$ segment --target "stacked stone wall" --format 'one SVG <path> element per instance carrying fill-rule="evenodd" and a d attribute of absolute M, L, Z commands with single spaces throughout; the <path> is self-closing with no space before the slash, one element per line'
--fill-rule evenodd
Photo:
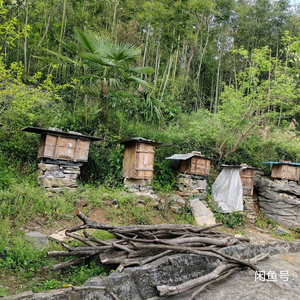
<path fill-rule="evenodd" d="M 73 189 L 77 188 L 76 180 L 80 173 L 80 168 L 82 165 L 82 163 L 78 163 L 66 161 L 58 160 L 45 160 L 38 164 L 39 172 L 38 180 L 40 184 L 49 190 L 54 191 L 61 191 L 62 188 Z"/>
<path fill-rule="evenodd" d="M 140 192 L 145 193 L 154 194 L 153 188 L 152 188 L 151 184 L 152 180 L 150 179 L 138 179 L 124 178 L 124 187 L 129 189 L 129 191 L 135 193 Z"/>
<path fill-rule="evenodd" d="M 178 178 L 177 181 L 177 187 L 182 196 L 184 196 L 197 195 L 197 196 L 200 200 L 204 200 L 206 198 L 207 178 L 207 177 L 195 175 L 180 173 Z"/>
<path fill-rule="evenodd" d="M 250 223 L 255 224 L 256 220 L 256 212 L 258 209 L 257 204 L 255 200 L 252 196 L 248 195 L 244 195 L 243 197 L 244 207 L 244 213 L 246 217 L 249 221 Z"/>

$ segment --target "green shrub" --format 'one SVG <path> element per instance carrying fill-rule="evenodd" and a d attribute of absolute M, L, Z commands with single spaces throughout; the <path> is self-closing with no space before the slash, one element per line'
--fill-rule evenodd
<path fill-rule="evenodd" d="M 0 268 L 4 270 L 11 270 L 22 274 L 26 277 L 33 277 L 36 272 L 41 270 L 41 268 L 47 264 L 46 250 L 41 251 L 32 247 L 30 243 L 25 239 L 19 236 L 20 237 L 15 237 L 11 243 L 5 242 L 0 242 Z"/>
<path fill-rule="evenodd" d="M 164 190 L 171 191 L 171 190 L 176 184 L 176 177 L 175 173 L 170 166 L 171 162 L 167 160 L 165 160 L 160 163 L 155 163 L 155 172 L 153 178 L 152 184 L 155 190 Z"/>
<path fill-rule="evenodd" d="M 153 223 L 153 221 L 149 212 L 147 212 L 146 208 L 137 206 L 132 206 L 130 210 L 132 216 L 134 221 L 139 225 L 152 225 Z"/>
<path fill-rule="evenodd" d="M 295 228 L 297 229 L 295 230 L 298 236 L 299 239 L 300 237 L 300 227 L 297 227 L 299 228 Z"/>
<path fill-rule="evenodd" d="M 261 213 L 256 216 L 256 221 L 255 225 L 258 227 L 260 227 L 266 229 L 271 225 L 275 230 L 278 226 L 278 224 L 277 223 L 266 216 L 263 214 Z"/>
<path fill-rule="evenodd" d="M 233 229 L 239 226 L 245 225 L 244 216 L 241 212 L 237 211 L 238 212 L 226 213 L 214 212 L 215 217 L 217 221 L 217 222 L 221 222 L 225 226 Z"/>

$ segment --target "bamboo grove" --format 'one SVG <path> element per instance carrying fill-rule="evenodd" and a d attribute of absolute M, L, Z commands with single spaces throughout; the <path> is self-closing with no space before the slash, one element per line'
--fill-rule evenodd
<path fill-rule="evenodd" d="M 1 145 L 1 152 L 11 151 L 22 161 L 34 161 L 31 143 L 15 144 L 17 140 L 22 138 L 19 132 L 20 125 L 53 126 L 68 130 L 74 130 L 104 138 L 92 156 L 87 177 L 92 175 L 103 161 L 103 156 L 110 157 L 109 164 L 115 164 L 120 150 L 111 144 L 119 137 L 129 135 L 139 135 L 171 142 L 175 145 L 170 151 L 189 151 L 201 148 L 205 153 L 222 161 L 237 162 L 242 159 L 256 165 L 264 156 L 255 147 L 265 148 L 267 157 L 297 160 L 298 153 L 289 141 L 298 138 L 300 45 L 299 32 L 300 20 L 299 7 L 284 0 L 274 1 L 265 0 L 247 1 L 220 0 L 216 1 L 204 0 L 125 0 L 79 1 L 59 0 L 0 0 L 0 37 L 1 57 L 0 122 L 2 126 L 0 140 L 6 142 Z M 101 171 L 108 178 L 107 163 Z M 280 139 L 285 146 L 276 144 Z M 10 133 L 7 137 L 7 127 Z"/>

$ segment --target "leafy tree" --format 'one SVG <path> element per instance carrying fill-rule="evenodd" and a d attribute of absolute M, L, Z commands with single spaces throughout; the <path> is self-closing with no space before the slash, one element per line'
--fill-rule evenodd
<path fill-rule="evenodd" d="M 223 125 L 220 131 L 220 138 L 217 146 L 216 153 L 219 159 L 223 159 L 235 151 L 245 137 L 249 136 L 255 128 L 262 124 L 275 123 L 279 125 L 282 119 L 289 119 L 295 115 L 300 109 L 298 98 L 298 88 L 295 80 L 293 77 L 294 68 L 285 64 L 277 59 L 271 57 L 269 48 L 265 47 L 261 49 L 255 49 L 250 57 L 247 50 L 242 49 L 235 52 L 240 54 L 243 58 L 249 60 L 249 66 L 244 71 L 239 73 L 237 81 L 237 85 L 226 86 L 221 96 L 222 103 L 219 107 L 219 111 L 218 115 Z M 287 55 L 291 47 L 285 43 L 286 47 Z"/>

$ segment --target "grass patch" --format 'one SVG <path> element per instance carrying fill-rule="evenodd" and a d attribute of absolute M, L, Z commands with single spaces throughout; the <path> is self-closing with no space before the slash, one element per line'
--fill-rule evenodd
<path fill-rule="evenodd" d="M 256 220 L 255 225 L 258 227 L 265 229 L 275 228 L 275 230 L 278 226 L 278 223 L 277 223 L 266 216 L 263 214 L 261 213 L 256 216 Z"/>

